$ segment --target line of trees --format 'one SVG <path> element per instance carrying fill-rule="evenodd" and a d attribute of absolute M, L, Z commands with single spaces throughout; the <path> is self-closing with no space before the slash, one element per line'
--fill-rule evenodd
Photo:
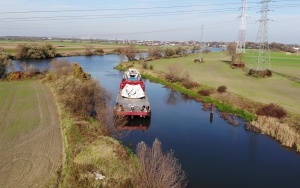
<path fill-rule="evenodd" d="M 164 48 L 160 47 L 156 46 L 158 47 L 153 47 L 148 49 L 148 58 L 151 59 L 156 59 L 164 57 L 167 58 L 173 57 L 177 57 L 188 54 L 187 53 L 187 48 L 180 46 L 174 48 L 172 47 L 168 47 Z M 137 58 L 135 57 L 141 52 L 134 46 L 130 46 L 126 47 L 120 48 L 115 49 L 115 52 L 119 53 L 121 57 L 120 56 L 121 60 L 124 60 L 133 61 Z M 196 49 L 196 48 L 192 50 L 192 51 Z"/>

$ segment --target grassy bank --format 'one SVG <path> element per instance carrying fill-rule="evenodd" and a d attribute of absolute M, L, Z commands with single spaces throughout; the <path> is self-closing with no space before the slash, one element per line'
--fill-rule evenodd
<path fill-rule="evenodd" d="M 61 123 L 64 148 L 64 162 L 60 172 L 58 172 L 57 184 L 60 187 L 131 187 L 134 178 L 133 173 L 137 171 L 138 163 L 137 157 L 121 143 L 111 137 L 110 130 L 113 129 L 113 124 L 107 124 L 106 119 L 108 116 L 108 109 L 106 106 L 107 94 L 101 86 L 87 74 L 82 69 L 79 65 L 75 63 L 71 64 L 67 62 L 62 61 L 52 63 L 52 71 L 46 74 L 42 81 L 50 87 L 55 97 L 59 111 L 59 115 Z M 98 179 L 96 178 L 104 176 L 104 179 Z M 87 112 L 93 112 L 94 116 Z"/>

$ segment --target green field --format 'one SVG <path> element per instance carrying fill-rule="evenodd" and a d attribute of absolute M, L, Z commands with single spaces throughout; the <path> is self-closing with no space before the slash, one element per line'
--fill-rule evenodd
<path fill-rule="evenodd" d="M 192 80 L 204 85 L 212 86 L 216 88 L 222 85 L 226 85 L 229 91 L 250 99 L 261 102 L 266 104 L 273 103 L 280 105 L 290 112 L 300 114 L 300 102 L 299 98 L 300 90 L 300 84 L 290 80 L 285 77 L 275 74 L 270 78 L 255 78 L 247 76 L 245 71 L 241 69 L 232 69 L 229 65 L 230 57 L 224 52 L 217 52 L 219 53 L 200 54 L 204 59 L 205 63 L 193 63 L 194 58 L 199 58 L 199 54 L 189 55 L 185 57 L 179 58 L 161 59 L 153 61 L 149 61 L 148 64 L 153 66 L 155 71 L 157 70 L 168 73 L 168 66 L 171 64 L 176 64 L 181 67 L 181 73 L 188 72 Z M 280 53 L 274 53 L 274 57 L 271 55 L 273 70 L 280 73 L 300 78 L 300 56 L 286 56 L 293 60 L 284 59 L 285 56 Z"/>
<path fill-rule="evenodd" d="M 36 81 L 28 81 L 8 82 L 0 81 L 0 151 L 1 155 L 0 160 L 0 187 L 42 187 L 48 185 L 50 179 L 54 177 L 56 169 L 61 165 L 62 159 L 61 155 L 62 151 L 62 143 L 60 125 L 56 107 L 51 92 L 47 87 Z"/>
<path fill-rule="evenodd" d="M 94 50 L 99 49 L 103 49 L 105 53 L 108 53 L 113 52 L 116 48 L 125 47 L 129 45 L 123 44 L 108 43 L 100 42 L 82 41 L 62 40 L 44 40 L 42 41 L 30 41 L 31 42 L 48 42 L 52 44 L 56 47 L 57 51 L 57 53 L 64 54 L 77 53 L 81 53 L 85 51 L 86 47 L 86 46 L 90 46 L 94 48 Z M 17 46 L 24 43 L 29 42 L 29 41 L 10 40 L 0 40 L 0 48 L 4 48 L 7 52 L 13 55 L 15 55 L 17 51 Z M 149 47 L 143 46 L 136 46 L 137 49 L 141 50 L 145 50 Z"/>
<path fill-rule="evenodd" d="M 300 55 L 295 54 L 291 54 L 283 52 L 271 52 L 270 54 L 271 70 L 277 72 L 287 75 L 295 77 L 300 79 L 300 74 L 299 70 L 300 62 Z M 246 63 L 247 67 L 250 67 L 252 62 L 256 62 L 255 55 L 254 57 L 254 52 L 252 52 L 248 50 L 245 56 Z"/>

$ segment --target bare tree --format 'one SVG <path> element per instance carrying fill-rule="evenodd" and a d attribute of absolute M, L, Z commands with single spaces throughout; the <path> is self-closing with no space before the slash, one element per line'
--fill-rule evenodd
<path fill-rule="evenodd" d="M 85 55 L 88 56 L 92 56 L 93 55 L 93 51 L 94 47 L 92 46 L 85 46 Z"/>
<path fill-rule="evenodd" d="M 134 183 L 134 187 L 141 188 L 139 187 L 148 188 L 160 187 L 167 188 L 181 188 L 186 187 L 187 183 L 186 176 L 185 172 L 183 171 L 179 162 L 172 151 L 165 154 L 162 151 L 161 147 L 161 143 L 157 138 L 153 143 L 152 148 L 147 146 L 144 142 L 140 142 L 137 147 L 137 153 L 140 163 L 140 169 L 136 173 L 135 177 L 133 181 Z"/>
<path fill-rule="evenodd" d="M 148 53 L 148 57 L 151 58 L 158 58 L 162 57 L 163 50 L 159 47 L 151 47 L 153 48 L 149 48 Z"/>
<path fill-rule="evenodd" d="M 137 55 L 138 51 L 134 46 L 129 46 L 121 49 L 121 54 L 126 56 L 128 60 L 128 61 L 132 61 L 134 60 L 136 55 Z"/>
<path fill-rule="evenodd" d="M 227 47 L 228 54 L 231 56 L 231 62 L 232 64 L 236 63 L 237 57 L 236 47 L 236 43 L 230 43 Z"/>
<path fill-rule="evenodd" d="M 171 64 L 167 67 L 169 72 L 167 73 L 166 78 L 168 80 L 172 82 L 174 82 L 182 80 L 181 75 L 182 70 L 182 66 L 181 66 L 178 64 Z"/>

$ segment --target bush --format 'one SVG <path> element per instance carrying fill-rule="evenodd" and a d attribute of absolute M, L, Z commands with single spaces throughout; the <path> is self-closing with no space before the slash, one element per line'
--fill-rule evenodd
<path fill-rule="evenodd" d="M 149 69 L 150 67 L 150 70 L 153 70 L 154 66 L 153 68 L 153 65 L 150 65 Z"/>
<path fill-rule="evenodd" d="M 187 72 L 185 72 L 183 76 L 182 84 L 185 88 L 190 89 L 196 87 L 200 86 L 199 85 L 197 82 L 194 82 L 190 80 L 190 74 Z"/>
<path fill-rule="evenodd" d="M 154 59 L 162 57 L 163 50 L 159 47 L 151 47 L 153 48 L 149 48 L 148 53 L 148 58 L 154 58 Z"/>
<path fill-rule="evenodd" d="M 200 86 L 197 82 L 189 81 L 183 81 L 182 84 L 185 88 L 189 89 L 194 88 Z"/>
<path fill-rule="evenodd" d="M 50 71 L 55 73 L 60 76 L 64 75 L 68 75 L 71 74 L 72 70 L 71 64 L 68 61 L 64 60 L 53 60 L 55 61 L 51 61 L 50 67 Z"/>
<path fill-rule="evenodd" d="M 181 166 L 178 161 L 174 156 L 172 151 L 165 154 L 162 152 L 160 140 L 156 139 L 153 143 L 152 148 L 147 146 L 144 142 L 140 142 L 137 147 L 137 155 L 139 159 L 140 163 L 140 169 L 136 173 L 134 179 L 134 187 L 140 188 L 149 187 L 166 187 L 181 188 L 186 187 L 187 182 L 186 181 L 186 176 L 185 172 L 181 168 Z"/>
<path fill-rule="evenodd" d="M 85 46 L 85 55 L 88 56 L 92 56 L 93 55 L 93 51 L 94 47 L 92 46 Z"/>
<path fill-rule="evenodd" d="M 281 107 L 272 103 L 270 104 L 265 106 L 257 110 L 256 114 L 259 115 L 271 117 L 280 118 L 278 119 L 285 117 L 287 114 L 285 110 Z"/>
<path fill-rule="evenodd" d="M 48 58 L 52 58 L 56 56 L 56 49 L 52 44 L 46 43 L 26 43 L 19 45 L 17 48 L 17 53 L 16 57 L 19 59 L 39 59 Z"/>
<path fill-rule="evenodd" d="M 94 50 L 95 53 L 98 53 L 103 54 L 104 52 L 105 51 L 101 48 L 99 49 Z"/>
<path fill-rule="evenodd" d="M 3 73 L 4 75 L 6 71 L 8 67 L 8 66 L 12 65 L 12 62 L 9 55 L 7 55 L 9 54 L 5 52 L 4 49 L 0 49 L 0 78 L 1 80 Z"/>
<path fill-rule="evenodd" d="M 199 90 L 198 93 L 199 94 L 202 96 L 209 96 L 211 94 L 211 90 L 207 89 L 201 89 L 203 90 Z"/>
<path fill-rule="evenodd" d="M 167 73 L 166 77 L 165 77 L 168 81 L 173 82 L 181 81 L 182 79 L 180 75 L 180 74 L 182 70 L 182 66 L 181 66 L 177 64 L 172 64 L 168 66 L 169 73 Z"/>
<path fill-rule="evenodd" d="M 226 86 L 219 86 L 217 89 L 217 90 L 219 93 L 223 93 L 226 92 L 227 88 Z"/>
<path fill-rule="evenodd" d="M 165 57 L 173 57 L 171 56 L 175 55 L 175 51 L 171 48 L 165 48 L 164 51 Z"/>
<path fill-rule="evenodd" d="M 121 48 L 121 54 L 125 56 L 126 56 L 128 61 L 132 61 L 136 59 L 135 58 L 138 52 L 140 52 L 136 49 L 137 48 L 133 46 L 129 46 L 127 47 Z"/>
<path fill-rule="evenodd" d="M 26 62 L 22 62 L 21 65 L 22 68 L 24 73 L 28 76 L 30 77 L 35 75 L 38 71 L 38 69 L 32 64 L 28 65 Z"/>
<path fill-rule="evenodd" d="M 143 61 L 142 64 L 142 66 L 144 69 L 148 69 L 148 65 L 147 61 Z"/>

